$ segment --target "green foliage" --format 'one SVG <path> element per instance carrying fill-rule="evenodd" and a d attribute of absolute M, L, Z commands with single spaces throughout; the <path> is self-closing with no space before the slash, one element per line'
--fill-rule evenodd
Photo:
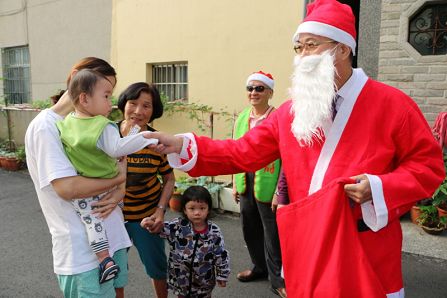
<path fill-rule="evenodd" d="M 42 110 L 48 108 L 52 106 L 50 99 L 45 99 L 47 100 L 36 100 L 32 101 L 31 105 L 33 109 L 38 109 Z"/>
<path fill-rule="evenodd" d="M 444 209 L 447 205 L 447 177 L 444 177 L 443 181 L 436 191 L 433 194 L 432 198 L 422 200 L 416 205 L 420 208 L 421 214 L 417 220 L 418 224 L 422 226 L 427 227 L 431 229 L 442 229 L 447 227 L 447 217 L 439 217 L 437 207 L 441 207 Z M 447 155 L 444 154 L 443 158 L 445 170 L 447 170 Z"/>
<path fill-rule="evenodd" d="M 20 146 L 16 149 L 15 154 L 16 158 L 21 162 L 23 163 L 26 162 L 26 157 L 25 148 L 22 144 L 22 146 Z"/>
<path fill-rule="evenodd" d="M 122 113 L 118 108 L 114 107 L 108 117 L 109 120 L 116 122 L 121 121 L 123 117 Z"/>
<path fill-rule="evenodd" d="M 441 184 L 438 188 L 433 195 L 433 205 L 436 206 L 445 206 L 447 203 L 447 176 L 446 176 Z M 443 161 L 444 159 L 444 166 L 447 173 L 447 154 L 444 154 Z"/>
<path fill-rule="evenodd" d="M 2 148 L 0 146 L 0 156 L 6 156 L 6 155 L 8 152 Z"/>
<path fill-rule="evenodd" d="M 228 112 L 221 108 L 218 111 L 214 110 L 211 106 L 195 102 L 191 103 L 186 102 L 182 100 L 169 101 L 168 97 L 161 92 L 161 100 L 163 104 L 164 108 L 164 113 L 169 116 L 175 113 L 186 113 L 188 116 L 188 118 L 196 122 L 198 128 L 203 132 L 210 128 L 212 132 L 213 127 L 214 115 L 218 117 L 224 117 L 225 122 L 232 122 L 232 114 Z"/>
<path fill-rule="evenodd" d="M 229 184 L 227 183 L 215 182 L 212 177 L 206 176 L 202 176 L 197 178 L 187 177 L 180 177 L 176 179 L 175 186 L 175 190 L 174 192 L 179 194 L 183 194 L 184 191 L 191 186 L 193 186 L 197 185 L 205 187 L 209 191 L 211 195 L 216 194 L 222 189 Z"/>
<path fill-rule="evenodd" d="M 428 205 L 430 206 L 420 206 L 421 213 L 417 220 L 418 224 L 421 225 L 432 228 L 437 228 L 441 229 L 446 227 L 447 222 L 447 218 L 445 217 L 441 217 L 441 219 L 438 215 L 438 211 L 436 207 L 432 205 Z"/>
<path fill-rule="evenodd" d="M 14 141 L 9 140 L 5 140 L 1 142 L 0 143 L 0 156 L 3 156 L 12 158 L 14 157 L 18 159 L 19 161 L 24 163 L 26 161 L 26 157 L 25 148 L 23 145 L 17 147 Z"/>
<path fill-rule="evenodd" d="M 10 140 L 2 140 L 0 144 L 0 149 L 5 152 L 11 153 L 16 151 L 16 145 L 14 141 Z"/>
<path fill-rule="evenodd" d="M 112 106 L 117 106 L 118 102 L 118 98 L 114 96 L 111 96 L 111 100 Z"/>
<path fill-rule="evenodd" d="M 1 142 L 0 143 L 0 157 L 5 157 L 9 159 L 14 159 L 18 166 L 20 168 L 26 165 L 26 157 L 24 145 L 16 147 L 15 142 L 10 140 L 6 140 Z"/>

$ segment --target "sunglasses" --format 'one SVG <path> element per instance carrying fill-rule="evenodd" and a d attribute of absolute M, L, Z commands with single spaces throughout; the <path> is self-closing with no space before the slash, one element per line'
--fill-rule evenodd
<path fill-rule="evenodd" d="M 254 90 L 259 93 L 265 92 L 263 91 L 267 88 L 263 86 L 246 86 L 246 90 L 249 92 L 252 92 Z"/>

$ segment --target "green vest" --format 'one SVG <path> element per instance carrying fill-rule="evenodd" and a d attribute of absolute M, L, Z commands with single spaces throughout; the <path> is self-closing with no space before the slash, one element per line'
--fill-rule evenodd
<path fill-rule="evenodd" d="M 56 123 L 66 153 L 69 159 L 79 174 L 85 177 L 102 178 L 110 178 L 115 177 L 118 173 L 117 163 L 116 159 L 109 156 L 101 150 L 96 147 L 97 142 L 105 127 L 110 123 L 114 125 L 116 124 L 103 116 L 98 116 L 86 118 L 78 118 L 71 114 L 62 121 Z"/>
<path fill-rule="evenodd" d="M 271 202 L 277 185 L 281 164 L 280 158 L 269 164 L 263 168 L 255 172 L 254 183 L 254 195 L 256 199 L 261 202 Z M 234 138 L 237 139 L 241 137 L 249 130 L 249 126 L 251 107 L 250 107 L 243 110 L 239 115 L 236 121 L 235 125 Z M 235 174 L 236 189 L 238 193 L 243 194 L 246 192 L 246 181 L 247 177 L 245 173 Z"/>

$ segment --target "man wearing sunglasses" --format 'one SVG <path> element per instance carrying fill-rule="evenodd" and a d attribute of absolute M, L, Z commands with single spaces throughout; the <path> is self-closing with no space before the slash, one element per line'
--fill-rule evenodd
<path fill-rule="evenodd" d="M 161 133 L 149 135 L 159 139 L 158 150 L 167 153 L 171 164 L 193 176 L 225 174 L 254 171 L 281 157 L 283 170 L 287 178 L 290 204 L 278 210 L 277 219 L 286 287 L 289 297 L 404 297 L 401 264 L 402 234 L 399 217 L 410 210 L 411 206 L 420 199 L 430 197 L 445 177 L 441 148 L 436 142 L 423 115 L 414 101 L 401 91 L 371 79 L 360 69 L 352 69 L 351 62 L 356 46 L 355 18 L 350 7 L 333 0 L 317 0 L 308 5 L 307 14 L 293 38 L 294 48 L 297 53 L 290 91 L 291 99 L 279 107 L 268 119 L 237 140 L 220 141 L 188 134 L 174 137 Z M 321 207 L 324 213 L 317 213 L 316 206 Z M 189 159 L 184 163 L 179 157 Z"/>
<path fill-rule="evenodd" d="M 233 176 L 233 195 L 236 202 L 240 203 L 240 215 L 243 234 L 248 250 L 252 264 L 252 268 L 241 272 L 237 274 L 237 279 L 242 282 L 248 282 L 268 277 L 271 283 L 271 290 L 280 297 L 286 297 L 283 278 L 281 276 L 281 255 L 275 214 L 272 210 L 272 199 L 276 188 L 281 165 L 279 158 L 257 171 L 239 173 Z M 247 97 L 250 105 L 240 113 L 235 123 L 234 132 L 235 139 L 239 139 L 251 129 L 259 125 L 270 116 L 275 108 L 268 103 L 273 95 L 274 81 L 271 74 L 258 71 L 248 77 L 246 84 Z"/>

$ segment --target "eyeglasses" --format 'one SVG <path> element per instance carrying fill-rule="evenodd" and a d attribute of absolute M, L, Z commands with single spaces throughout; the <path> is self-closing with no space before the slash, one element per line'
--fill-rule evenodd
<path fill-rule="evenodd" d="M 327 41 L 323 41 L 319 42 L 315 41 L 311 41 L 303 43 L 299 43 L 299 42 L 294 46 L 294 50 L 297 54 L 301 54 L 306 50 L 309 52 L 314 52 L 320 45 L 324 44 L 333 43 L 337 43 L 337 41 L 331 40 Z"/>
<path fill-rule="evenodd" d="M 254 90 L 259 93 L 265 92 L 263 91 L 267 88 L 263 86 L 246 86 L 246 90 L 249 92 L 252 92 Z"/>

